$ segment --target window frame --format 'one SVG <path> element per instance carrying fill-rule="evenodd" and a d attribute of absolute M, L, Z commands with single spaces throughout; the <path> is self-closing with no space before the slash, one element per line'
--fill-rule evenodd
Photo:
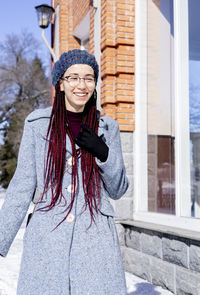
<path fill-rule="evenodd" d="M 148 212 L 148 206 L 147 153 L 147 59 L 147 16 L 147 0 L 136 0 L 135 5 L 135 54 L 136 58 L 135 63 L 135 125 L 134 148 L 135 152 L 134 159 L 134 181 L 135 185 L 134 194 L 135 198 L 133 214 L 133 219 L 139 221 L 144 221 L 158 224 L 187 229 L 194 231 L 194 228 L 198 228 L 200 224 L 200 219 L 191 217 L 191 199 L 190 176 L 190 151 L 189 128 L 189 78 L 188 53 L 189 49 L 188 38 L 188 0 L 173 0 L 174 26 L 174 60 L 173 64 L 174 70 L 175 111 L 175 164 L 176 194 L 176 215 Z"/>

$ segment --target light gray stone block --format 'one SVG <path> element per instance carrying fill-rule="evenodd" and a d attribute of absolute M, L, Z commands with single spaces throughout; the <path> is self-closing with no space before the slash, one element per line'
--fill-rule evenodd
<path fill-rule="evenodd" d="M 142 253 L 132 249 L 125 247 L 121 247 L 122 256 L 124 264 L 125 270 L 146 280 L 151 281 L 150 268 L 150 258 L 146 255 Z"/>
<path fill-rule="evenodd" d="M 157 258 L 152 257 L 151 262 L 151 269 L 152 283 L 156 285 L 160 286 L 174 293 L 175 287 L 175 266 L 169 263 L 163 261 Z"/>
<path fill-rule="evenodd" d="M 133 211 L 133 202 L 132 198 L 126 198 L 124 197 L 120 199 L 115 201 L 115 208 L 116 218 L 128 219 L 132 219 Z"/>
<path fill-rule="evenodd" d="M 129 187 L 125 194 L 124 194 L 123 198 L 133 198 L 134 191 L 133 190 L 133 175 L 127 175 L 127 176 L 129 180 Z"/>
<path fill-rule="evenodd" d="M 176 269 L 176 294 L 179 295 L 200 295 L 200 274 L 194 273 L 193 273 L 189 270 L 187 270 L 177 266 Z"/>
<path fill-rule="evenodd" d="M 131 153 L 123 153 L 124 164 L 125 164 L 126 169 L 126 173 L 129 175 L 133 175 L 133 154 Z"/>
<path fill-rule="evenodd" d="M 200 273 L 200 244 L 199 246 L 195 245 L 191 245 L 190 248 L 189 252 L 190 262 L 190 269 Z"/>
<path fill-rule="evenodd" d="M 163 259 L 164 260 L 187 268 L 189 267 L 188 262 L 188 252 L 187 250 L 188 246 L 184 242 L 177 240 L 173 239 L 163 238 L 162 241 Z"/>
<path fill-rule="evenodd" d="M 141 251 L 149 255 L 156 256 L 154 257 L 162 258 L 162 241 L 160 237 L 156 235 L 149 231 L 150 232 L 143 232 L 140 237 L 141 245 Z"/>
<path fill-rule="evenodd" d="M 122 148 L 122 152 L 125 153 L 132 153 L 133 151 L 133 132 L 125 132 L 121 131 L 120 133 Z"/>
<path fill-rule="evenodd" d="M 125 229 L 123 225 L 119 223 L 116 223 L 116 227 L 118 235 L 120 246 L 125 246 Z"/>
<path fill-rule="evenodd" d="M 132 227 L 128 227 L 130 228 L 126 228 L 125 233 L 125 242 L 126 246 L 140 251 L 141 248 L 140 243 L 140 237 L 141 233 L 136 229 Z"/>

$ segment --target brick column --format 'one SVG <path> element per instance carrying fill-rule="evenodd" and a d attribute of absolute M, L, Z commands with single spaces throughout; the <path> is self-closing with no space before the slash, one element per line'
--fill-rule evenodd
<path fill-rule="evenodd" d="M 94 16 L 95 10 L 91 5 L 90 10 L 90 36 L 89 45 L 90 53 L 93 54 L 94 54 Z"/>
<path fill-rule="evenodd" d="M 73 35 L 74 28 L 74 24 L 75 22 L 73 13 L 74 11 L 74 6 L 76 3 L 75 4 L 73 0 L 67 0 L 69 1 L 63 0 L 56 0 L 54 4 L 54 8 L 56 8 L 58 4 L 59 6 L 59 15 L 55 16 L 59 18 L 59 48 L 60 54 L 61 54 L 66 51 L 71 50 L 75 48 L 79 48 L 80 46 L 79 42 L 78 41 Z"/>
<path fill-rule="evenodd" d="M 101 15 L 101 49 L 102 53 L 101 66 L 102 86 L 101 97 L 101 102 L 103 109 L 103 113 L 114 118 L 119 123 L 121 131 L 134 131 L 134 54 L 134 0 L 102 0 Z"/>

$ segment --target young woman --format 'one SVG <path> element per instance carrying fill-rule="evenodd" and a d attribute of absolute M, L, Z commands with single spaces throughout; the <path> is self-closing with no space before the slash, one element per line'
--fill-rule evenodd
<path fill-rule="evenodd" d="M 23 253 L 17 291 L 17 295 L 126 295 L 126 288 L 124 272 L 114 220 L 114 212 L 108 198 L 118 199 L 126 192 L 128 185 L 121 149 L 119 128 L 117 122 L 110 118 L 100 115 L 96 108 L 96 86 L 99 70 L 95 57 L 84 50 L 75 49 L 62 54 L 59 60 L 55 63 L 52 73 L 52 81 L 55 88 L 55 97 L 53 107 L 37 110 L 29 114 L 25 121 L 24 131 L 19 152 L 17 169 L 9 185 L 4 203 L 0 215 L 0 254 L 5 257 L 11 244 L 23 221 L 36 189 L 38 193 L 34 199 L 36 206 L 25 232 Z"/>

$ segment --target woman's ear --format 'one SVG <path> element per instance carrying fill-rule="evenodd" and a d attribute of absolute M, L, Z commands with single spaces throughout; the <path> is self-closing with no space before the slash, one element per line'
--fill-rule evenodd
<path fill-rule="evenodd" d="M 63 80 L 60 80 L 59 84 L 60 82 L 60 91 L 64 91 L 64 89 Z"/>

